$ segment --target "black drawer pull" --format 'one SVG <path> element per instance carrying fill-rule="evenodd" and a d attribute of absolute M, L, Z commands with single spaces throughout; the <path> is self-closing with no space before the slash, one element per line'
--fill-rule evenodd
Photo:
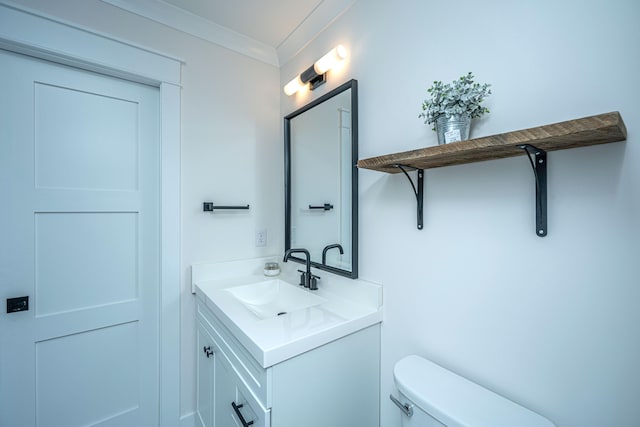
<path fill-rule="evenodd" d="M 237 403 L 233 402 L 231 404 L 237 416 L 241 422 L 243 426 L 243 427 L 247 427 L 253 425 L 254 421 L 253 420 L 248 422 L 246 422 L 243 416 L 240 411 L 240 408 L 244 407 L 243 406 L 243 404 L 236 405 L 236 404 Z"/>

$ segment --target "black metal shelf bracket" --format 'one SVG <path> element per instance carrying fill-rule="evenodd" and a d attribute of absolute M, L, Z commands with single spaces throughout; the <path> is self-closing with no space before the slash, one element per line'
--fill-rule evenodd
<path fill-rule="evenodd" d="M 534 173 L 536 189 L 536 235 L 540 237 L 545 237 L 547 233 L 547 155 L 546 151 L 537 148 L 528 144 L 523 144 L 518 147 L 525 150 Z"/>
<path fill-rule="evenodd" d="M 423 207 L 424 185 L 424 169 L 415 168 L 410 166 L 396 164 L 394 166 L 402 171 L 409 181 L 416 197 L 417 205 L 417 229 L 422 231 L 423 227 Z M 417 188 L 413 181 L 406 170 L 406 169 L 417 170 Z"/>

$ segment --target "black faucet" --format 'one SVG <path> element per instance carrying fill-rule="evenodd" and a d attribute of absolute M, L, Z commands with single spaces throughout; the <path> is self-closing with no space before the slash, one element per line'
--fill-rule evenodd
<path fill-rule="evenodd" d="M 301 253 L 305 254 L 306 260 L 305 258 L 306 270 L 305 272 L 298 270 L 302 273 L 300 279 L 300 285 L 311 290 L 317 290 L 317 280 L 319 277 L 312 274 L 311 271 L 311 264 L 309 251 L 303 248 L 294 248 L 286 250 L 284 255 L 283 262 L 287 262 L 293 253 Z"/>
<path fill-rule="evenodd" d="M 332 244 L 325 246 L 322 253 L 322 264 L 326 266 L 326 255 L 327 251 L 334 248 L 338 248 L 341 255 L 345 253 L 344 252 L 343 247 L 339 244 Z"/>

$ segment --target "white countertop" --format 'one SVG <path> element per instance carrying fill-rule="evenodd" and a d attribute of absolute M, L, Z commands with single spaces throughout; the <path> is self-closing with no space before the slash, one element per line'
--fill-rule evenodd
<path fill-rule="evenodd" d="M 382 286 L 359 279 L 350 279 L 312 268 L 312 273 L 320 276 L 317 291 L 308 291 L 328 300 L 321 304 L 288 313 L 284 315 L 261 320 L 225 289 L 259 282 L 273 278 L 261 275 L 264 262 L 273 261 L 274 257 L 212 264 L 200 264 L 192 266 L 192 288 L 196 295 L 246 348 L 257 361 L 265 368 L 382 321 Z M 300 264 L 294 262 L 280 263 L 282 272 L 277 278 L 293 284 L 298 284 Z"/>

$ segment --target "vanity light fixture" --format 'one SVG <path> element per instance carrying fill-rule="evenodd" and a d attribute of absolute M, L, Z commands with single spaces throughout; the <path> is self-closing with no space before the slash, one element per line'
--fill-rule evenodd
<path fill-rule="evenodd" d="M 318 60 L 311 66 L 297 76 L 287 84 L 284 87 L 284 91 L 289 97 L 308 84 L 310 89 L 313 90 L 326 82 L 326 73 L 337 64 L 346 58 L 347 54 L 345 47 L 342 45 L 338 45 Z"/>

